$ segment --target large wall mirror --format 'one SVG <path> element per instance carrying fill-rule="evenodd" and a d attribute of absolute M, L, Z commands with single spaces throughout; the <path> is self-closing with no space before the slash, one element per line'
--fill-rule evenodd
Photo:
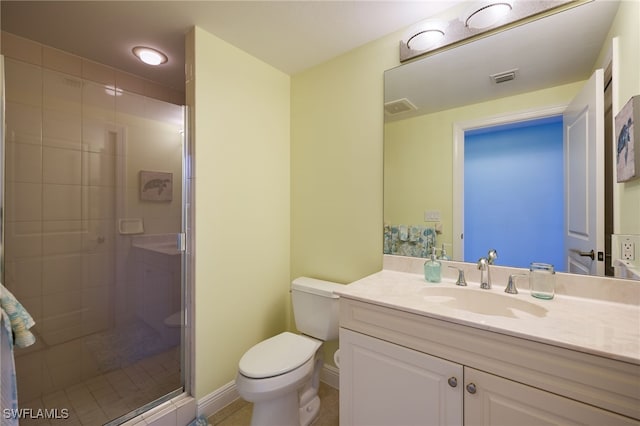
<path fill-rule="evenodd" d="M 603 165 L 613 164 L 611 100 L 605 99 L 611 63 L 616 63 L 609 32 L 619 7 L 618 1 L 592 1 L 405 64 L 385 72 L 384 189 L 385 253 L 421 257 L 427 256 L 426 246 L 444 247 L 453 260 L 476 261 L 492 247 L 498 251 L 498 265 L 525 267 L 533 261 L 554 263 L 558 271 L 610 275 L 613 271 L 604 267 L 612 249 L 605 246 L 613 232 L 625 233 L 624 217 L 639 217 L 638 208 L 619 210 L 626 187 L 611 180 L 615 172 Z M 471 145 L 471 138 L 486 139 L 486 132 L 501 132 L 511 138 L 491 145 Z M 535 151 L 533 146 L 559 137 L 559 146 Z M 548 126 L 551 133 L 526 133 L 527 127 Z M 578 211 L 595 199 L 599 202 L 594 211 Z M 578 237 L 579 243 L 567 242 L 567 233 Z M 588 112 L 582 108 L 590 102 L 598 109 Z M 596 92 L 594 100 L 585 99 L 585 93 Z M 593 132 L 599 136 L 580 136 L 581 132 Z M 533 165 L 530 175 L 522 164 Z M 595 159 L 596 163 L 585 163 L 586 158 Z M 561 254 L 550 254 L 560 246 Z"/>

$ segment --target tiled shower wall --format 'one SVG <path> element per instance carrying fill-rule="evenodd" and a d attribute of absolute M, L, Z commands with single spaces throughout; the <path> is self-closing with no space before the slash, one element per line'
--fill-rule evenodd
<path fill-rule="evenodd" d="M 179 233 L 181 213 L 181 142 L 182 116 L 180 107 L 131 93 L 117 86 L 115 70 L 3 33 L 2 47 L 5 55 L 6 115 L 5 284 L 25 306 L 35 319 L 37 343 L 30 348 L 15 351 L 20 399 L 25 401 L 68 386 L 96 374 L 100 369 L 83 343 L 83 337 L 136 318 L 135 283 L 130 282 L 135 265 L 130 264 L 130 237 L 117 232 L 118 218 L 143 218 L 146 233 Z M 138 175 L 140 170 L 172 172 L 174 177 L 173 201 L 164 203 L 144 203 L 139 200 Z M 29 48 L 20 51 L 18 60 L 11 58 L 21 45 Z M 127 76 L 120 81 L 134 81 Z"/>

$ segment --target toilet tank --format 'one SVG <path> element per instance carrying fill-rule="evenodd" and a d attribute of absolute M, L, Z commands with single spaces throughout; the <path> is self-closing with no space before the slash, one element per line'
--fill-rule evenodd
<path fill-rule="evenodd" d="M 324 341 L 334 340 L 338 339 L 339 309 L 339 296 L 334 294 L 334 290 L 345 289 L 342 284 L 305 277 L 299 277 L 294 280 L 291 285 L 292 302 L 294 313 L 296 328 L 302 333 Z"/>

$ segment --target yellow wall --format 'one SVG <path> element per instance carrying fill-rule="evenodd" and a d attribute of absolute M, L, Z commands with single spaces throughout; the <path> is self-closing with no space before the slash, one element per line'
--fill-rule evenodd
<path fill-rule="evenodd" d="M 382 201 L 383 71 L 398 64 L 397 52 L 398 34 L 376 41 L 292 77 L 291 178 L 292 221 L 291 226 L 291 277 L 305 275 L 345 283 L 355 280 L 381 269 L 382 255 Z"/>
<path fill-rule="evenodd" d="M 392 34 L 292 77 L 291 178 L 291 277 L 309 276 L 342 283 L 348 283 L 380 270 L 382 266 L 382 219 L 383 87 L 383 71 L 399 64 L 397 47 L 401 34 Z M 325 347 L 325 362 L 332 364 L 337 342 L 328 342 Z"/>
<path fill-rule="evenodd" d="M 195 397 L 199 399 L 235 379 L 239 358 L 252 345 L 287 328 L 289 307 L 290 177 L 290 80 L 288 76 L 199 28 L 187 37 L 188 57 L 195 57 L 193 81 L 189 81 L 187 98 L 196 124 L 193 136 L 195 143 L 195 228 Z"/>
<path fill-rule="evenodd" d="M 618 78 L 617 105 L 614 105 L 614 112 L 620 110 L 632 96 L 640 95 L 640 28 L 638 24 L 640 20 L 640 1 L 622 1 L 619 9 L 609 34 L 608 40 L 603 47 L 602 58 L 607 53 L 611 45 L 610 39 L 618 36 L 620 67 L 617 74 Z M 615 215 L 614 232 L 624 234 L 640 234 L 640 178 L 631 181 L 617 184 L 616 192 L 618 201 L 614 207 Z"/>
<path fill-rule="evenodd" d="M 557 87 L 424 115 L 385 124 L 384 207 L 384 221 L 390 224 L 405 224 L 420 225 L 424 223 L 423 214 L 425 210 L 440 210 L 442 219 L 443 231 L 442 235 L 438 235 L 438 244 L 445 243 L 452 244 L 453 209 L 453 123 L 469 121 L 516 112 L 566 104 L 575 96 L 584 82 L 578 82 Z"/>

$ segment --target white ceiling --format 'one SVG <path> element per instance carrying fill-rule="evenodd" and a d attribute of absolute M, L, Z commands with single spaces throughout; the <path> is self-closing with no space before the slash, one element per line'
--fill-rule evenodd
<path fill-rule="evenodd" d="M 371 41 L 454 7 L 461 0 L 393 1 L 366 1 L 362 0 L 338 1 L 129 1 L 1 1 L 2 30 L 130 72 L 178 89 L 184 89 L 184 35 L 192 26 L 196 25 L 290 75 L 321 63 Z M 130 52 L 135 45 L 146 45 L 160 49 L 170 57 L 169 62 L 161 67 L 151 68 L 139 62 Z"/>

